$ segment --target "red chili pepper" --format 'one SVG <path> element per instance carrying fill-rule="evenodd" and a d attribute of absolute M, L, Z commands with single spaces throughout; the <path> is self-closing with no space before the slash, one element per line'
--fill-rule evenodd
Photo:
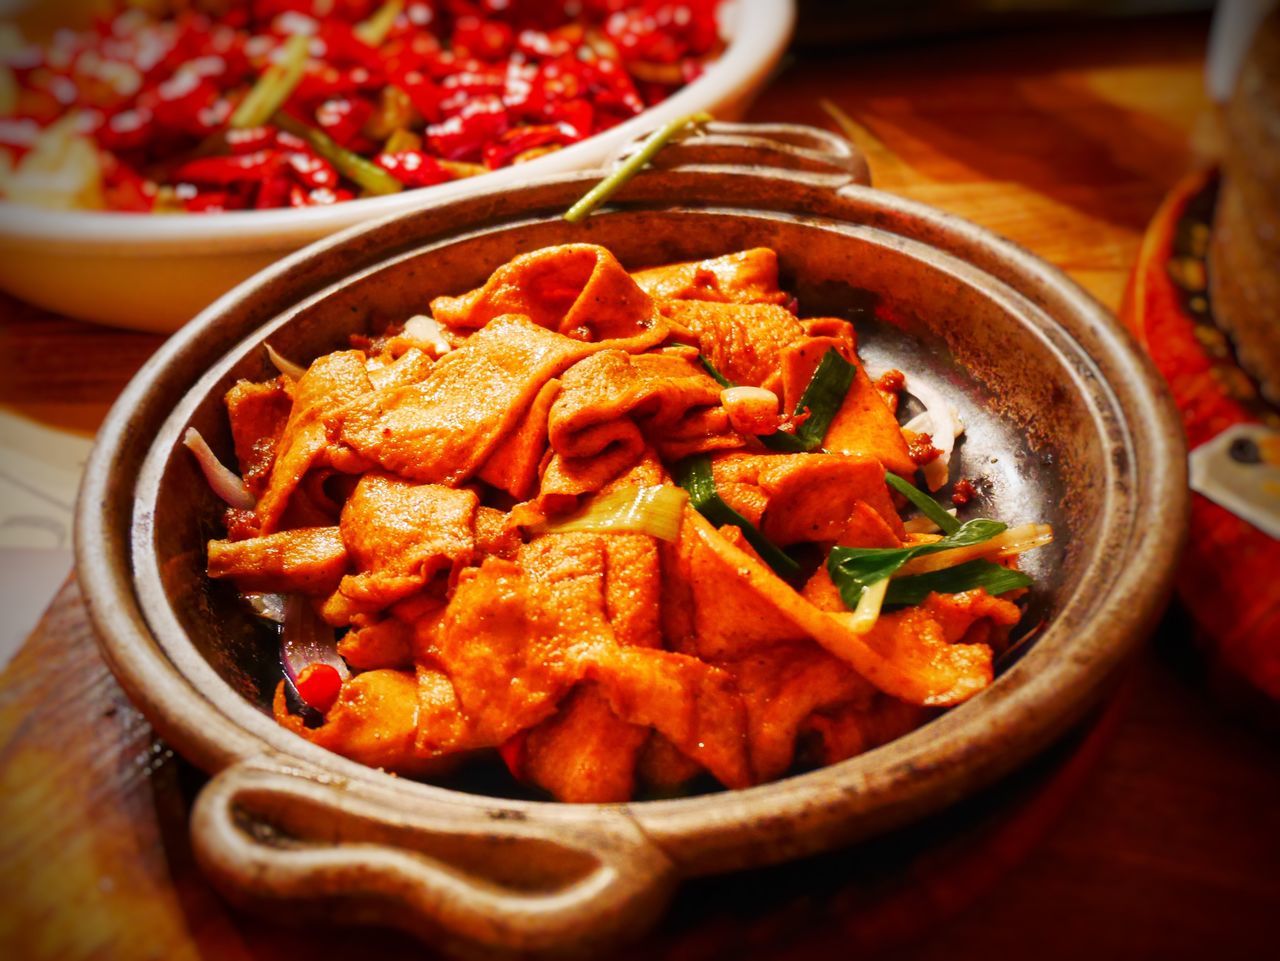
<path fill-rule="evenodd" d="M 311 189 L 325 188 L 330 189 L 336 186 L 338 182 L 337 172 L 329 162 L 311 153 L 295 152 L 287 155 L 287 162 L 297 180 L 304 186 Z"/>
<path fill-rule="evenodd" d="M 443 117 L 441 107 L 442 91 L 431 79 L 419 71 L 413 70 L 394 76 L 395 85 L 402 89 L 409 98 L 414 108 L 429 123 L 439 122 Z"/>
<path fill-rule="evenodd" d="M 509 25 L 497 21 L 483 20 L 475 16 L 460 16 L 455 23 L 452 39 L 452 47 L 460 55 L 491 61 L 505 60 L 509 56 L 514 44 L 514 32 Z"/>
<path fill-rule="evenodd" d="M 333 706 L 341 692 L 342 679 L 337 670 L 328 664 L 317 663 L 306 666 L 298 675 L 296 686 L 299 695 L 308 705 L 321 713 L 327 713 Z"/>
<path fill-rule="evenodd" d="M 251 154 L 241 155 L 204 157 L 189 161 L 176 169 L 173 176 L 175 180 L 207 185 L 228 186 L 237 183 L 259 183 L 271 173 L 280 169 L 284 156 L 276 150 L 264 150 Z"/>
<path fill-rule="evenodd" d="M 341 97 L 325 101 L 315 112 L 316 122 L 329 137 L 343 147 L 350 147 L 360 134 L 362 129 L 374 110 L 374 106 L 364 99 L 349 97 Z"/>
<path fill-rule="evenodd" d="M 278 142 L 277 132 L 274 128 L 266 126 L 239 129 L 230 129 L 225 132 L 224 138 L 230 152 L 235 155 L 241 155 L 258 152 L 276 146 Z"/>
<path fill-rule="evenodd" d="M 290 177 L 283 172 L 266 178 L 260 185 L 254 205 L 258 209 L 269 209 L 289 206 L 291 192 L 297 185 Z"/>
<path fill-rule="evenodd" d="M 529 150 L 550 145 L 566 145 L 581 138 L 576 130 L 568 125 L 552 124 L 513 128 L 485 147 L 483 153 L 485 165 L 492 169 L 510 164 L 515 157 Z"/>
<path fill-rule="evenodd" d="M 510 122 L 501 98 L 494 96 L 477 99 L 469 103 L 458 113 L 437 124 L 429 125 L 426 129 L 427 140 L 433 152 L 440 156 L 453 160 L 478 160 L 484 145 L 506 131 Z"/>
<path fill-rule="evenodd" d="M 190 198 L 184 200 L 184 207 L 188 212 L 197 213 L 208 213 L 219 212 L 236 208 L 228 191 L 202 191 Z"/>
<path fill-rule="evenodd" d="M 451 179 L 451 175 L 439 163 L 435 158 L 419 150 L 412 150 L 393 153 L 382 153 L 374 160 L 377 164 L 406 186 L 414 188 L 428 186 Z"/>
<path fill-rule="evenodd" d="M 498 752 L 511 774 L 518 780 L 523 781 L 525 777 L 525 762 L 528 731 L 520 731 L 499 745 Z"/>
<path fill-rule="evenodd" d="M 102 161 L 104 197 L 109 209 L 123 211 L 144 213 L 153 210 L 156 196 L 156 186 L 111 154 L 105 152 L 101 155 Z"/>

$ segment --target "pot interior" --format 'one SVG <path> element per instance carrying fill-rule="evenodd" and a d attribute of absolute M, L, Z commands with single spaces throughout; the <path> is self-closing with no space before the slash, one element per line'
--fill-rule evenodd
<path fill-rule="evenodd" d="M 953 461 L 952 478 L 968 477 L 981 493 L 970 514 L 1009 522 L 1047 521 L 1056 531 L 1055 544 L 1025 557 L 1023 568 L 1037 580 L 1018 631 L 1024 635 L 1059 611 L 1077 588 L 1094 555 L 1116 458 L 1126 458 L 1105 427 L 1114 414 L 1100 400 L 1088 359 L 1049 315 L 1007 285 L 940 250 L 885 230 L 770 212 L 632 209 L 598 214 L 577 227 L 554 218 L 507 224 L 440 241 L 396 246 L 392 255 L 320 291 L 265 325 L 225 356 L 177 408 L 158 441 L 177 437 L 188 424 L 197 428 L 225 462 L 235 463 L 221 395 L 239 378 L 264 379 L 275 374 L 260 345 L 267 340 L 283 355 L 303 364 L 383 321 L 425 312 L 431 298 L 479 286 L 494 268 L 521 252 L 572 240 L 603 244 L 631 268 L 713 256 L 752 246 L 771 246 L 780 256 L 783 287 L 798 295 L 801 317 L 840 316 L 855 322 L 861 356 L 870 369 L 895 367 L 933 386 L 951 400 L 967 428 Z M 222 534 L 221 508 L 187 451 L 173 442 L 154 489 L 140 490 L 135 516 L 150 513 L 156 566 L 170 610 L 198 652 L 240 696 L 266 713 L 281 675 L 275 631 L 252 616 L 230 585 L 211 581 L 204 574 L 205 542 Z M 456 789 L 518 797 L 520 789 L 479 769 L 446 782 Z M 1002 669 L 1036 642 L 1031 639 L 1000 665 Z M 342 260 L 342 246 L 315 255 Z"/>

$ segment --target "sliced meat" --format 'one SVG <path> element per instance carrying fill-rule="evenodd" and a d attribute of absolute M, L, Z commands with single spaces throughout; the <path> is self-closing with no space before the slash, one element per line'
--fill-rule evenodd
<path fill-rule="evenodd" d="M 324 527 L 293 530 L 236 541 L 215 540 L 208 543 L 208 575 L 214 579 L 233 578 L 239 590 L 248 593 L 292 593 L 322 596 L 333 591 L 348 569 L 348 552 L 338 527 Z"/>

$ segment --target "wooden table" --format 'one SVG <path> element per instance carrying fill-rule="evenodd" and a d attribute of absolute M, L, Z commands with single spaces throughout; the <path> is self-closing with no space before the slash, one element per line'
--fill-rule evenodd
<path fill-rule="evenodd" d="M 866 956 L 893 945 L 896 956 L 916 959 L 1182 957 L 1208 949 L 1214 957 L 1274 957 L 1272 929 L 1280 912 L 1280 755 L 1274 742 L 1210 694 L 1190 646 L 1185 615 L 1176 607 L 1093 724 L 1013 780 L 934 821 L 873 844 L 786 868 L 688 886 L 655 936 L 628 956 L 681 959 Z M 818 100 L 827 97 L 855 118 L 878 185 L 961 214 L 1010 237 L 1064 268 L 1108 306 L 1117 307 L 1144 226 L 1168 187 L 1214 147 L 1215 123 L 1201 90 L 1206 21 L 1197 18 L 910 44 L 836 54 L 798 54 L 759 100 L 751 118 L 832 124 Z M 411 957 L 423 950 L 395 934 L 335 930 L 300 931 L 233 912 L 220 901 L 195 870 L 185 833 L 189 800 L 203 778 L 160 744 L 114 683 L 93 645 L 75 587 L 68 584 L 0 681 L 0 957 L 46 959 Z M 48 423 L 89 430 L 159 339 L 79 325 L 9 301 L 0 305 L 0 403 Z"/>

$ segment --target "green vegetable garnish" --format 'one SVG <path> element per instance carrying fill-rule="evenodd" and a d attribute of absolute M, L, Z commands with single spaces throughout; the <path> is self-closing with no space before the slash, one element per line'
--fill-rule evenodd
<path fill-rule="evenodd" d="M 287 114 L 281 113 L 275 115 L 274 122 L 278 127 L 307 141 L 317 154 L 327 160 L 343 175 L 369 193 L 380 195 L 399 193 L 404 189 L 404 185 L 388 172 L 370 161 L 340 146 L 324 133 L 296 120 Z"/>
<path fill-rule="evenodd" d="M 761 441 L 772 450 L 792 452 L 810 452 L 821 448 L 831 423 L 842 405 L 854 378 L 856 368 L 833 349 L 828 349 L 818 365 L 797 404 L 792 416 L 798 416 L 807 410 L 810 416 L 791 433 L 780 431 L 760 437 Z"/>
<path fill-rule="evenodd" d="M 704 355 L 699 353 L 698 358 L 701 364 L 711 377 L 724 388 L 729 389 L 736 386 L 722 375 L 709 359 Z"/>
<path fill-rule="evenodd" d="M 713 118 L 707 112 L 699 112 L 669 122 L 652 133 L 635 153 L 624 161 L 618 168 L 599 182 L 564 214 L 564 220 L 577 224 L 603 203 L 652 160 L 655 155 L 674 137 L 687 127 L 710 122 Z"/>
<path fill-rule="evenodd" d="M 960 529 L 960 522 L 936 501 L 904 479 L 890 472 L 886 472 L 886 483 L 895 490 L 902 494 L 930 520 L 946 534 L 951 534 Z"/>
<path fill-rule="evenodd" d="M 309 37 L 294 35 L 285 42 L 283 59 L 267 67 L 257 82 L 241 102 L 228 121 L 230 129 L 243 129 L 263 126 L 276 114 L 294 91 L 304 75 L 309 58 Z"/>
<path fill-rule="evenodd" d="M 691 505 L 717 527 L 728 524 L 739 528 L 748 542 L 766 563 L 780 576 L 789 577 L 799 573 L 799 566 L 792 558 L 766 538 L 754 525 L 726 503 L 719 495 L 715 485 L 709 457 L 705 454 L 683 459 L 674 469 L 676 482 L 688 492 Z"/>
<path fill-rule="evenodd" d="M 792 416 L 798 416 L 807 409 L 811 415 L 793 432 L 777 431 L 768 435 L 758 435 L 761 442 L 770 449 L 782 452 L 810 452 L 821 448 L 830 425 L 842 405 L 855 376 L 855 368 L 834 349 L 829 349 L 819 363 L 797 404 Z M 699 360 L 710 376 L 726 389 L 736 386 L 719 372 L 708 358 L 699 353 Z"/>
<path fill-rule="evenodd" d="M 644 533 L 672 542 L 678 539 L 684 506 L 688 500 L 688 493 L 682 488 L 666 485 L 646 487 L 627 486 L 594 498 L 579 511 L 563 519 L 539 525 L 534 529 L 534 533 L 560 533 L 578 531 Z"/>
<path fill-rule="evenodd" d="M 399 15 L 403 11 L 404 5 L 403 0 L 390 0 L 376 11 L 367 19 L 353 28 L 354 35 L 361 41 L 371 47 L 378 47 L 383 43 Z"/>
<path fill-rule="evenodd" d="M 846 606 L 851 610 L 856 608 L 864 590 L 877 582 L 890 577 L 912 558 L 956 548 L 980 544 L 1004 532 L 1007 526 L 1002 522 L 985 519 L 975 519 L 967 522 L 952 533 L 933 543 L 900 548 L 855 548 L 838 546 L 832 549 L 827 563 L 828 571 Z"/>
<path fill-rule="evenodd" d="M 1032 578 L 1020 571 L 1010 569 L 988 560 L 978 559 L 955 566 L 927 573 L 900 577 L 890 580 L 884 603 L 890 606 L 907 606 L 921 603 L 930 593 L 953 594 L 981 587 L 994 596 L 1016 589 L 1030 586 L 1033 582 Z"/>

